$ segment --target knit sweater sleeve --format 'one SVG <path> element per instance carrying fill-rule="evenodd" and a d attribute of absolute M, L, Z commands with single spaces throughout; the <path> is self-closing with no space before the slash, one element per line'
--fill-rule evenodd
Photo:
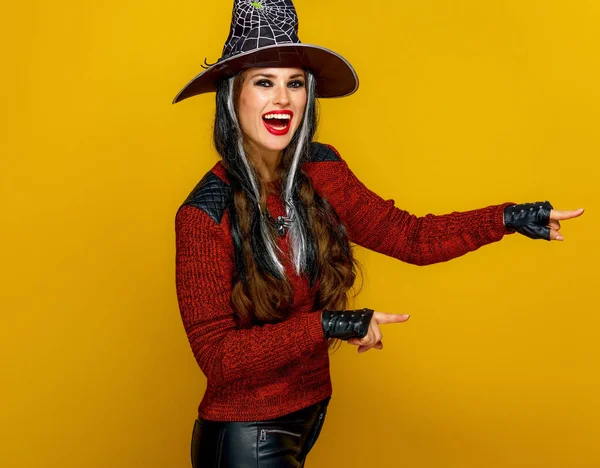
<path fill-rule="evenodd" d="M 282 367 L 301 357 L 312 354 L 318 345 L 326 342 L 319 313 L 295 313 L 282 322 L 242 329 L 237 326 L 230 302 L 232 288 L 233 262 L 226 245 L 227 236 L 224 229 L 213 221 L 204 211 L 192 206 L 182 206 L 175 217 L 176 245 L 176 289 L 181 316 L 192 351 L 203 373 L 219 387 L 239 378 L 249 381 L 267 371 Z"/>
<path fill-rule="evenodd" d="M 350 241 L 367 248 L 412 264 L 422 266 L 447 261 L 475 250 L 484 245 L 501 240 L 505 234 L 515 233 L 504 228 L 503 211 L 505 207 L 516 203 L 509 202 L 468 211 L 440 215 L 430 214 L 419 217 L 395 206 L 395 201 L 391 198 L 386 200 L 367 188 L 355 175 L 333 146 L 327 145 L 339 157 L 339 178 L 343 180 L 342 187 L 334 196 L 335 203 L 343 214 Z"/>

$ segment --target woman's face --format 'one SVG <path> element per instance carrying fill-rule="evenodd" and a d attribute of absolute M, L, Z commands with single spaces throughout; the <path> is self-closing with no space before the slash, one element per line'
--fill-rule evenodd
<path fill-rule="evenodd" d="M 306 86 L 306 79 L 304 70 L 299 68 L 252 68 L 243 73 L 238 105 L 238 114 L 241 127 L 245 136 L 258 150 L 279 151 L 287 147 L 291 140 L 302 119 L 307 99 Z"/>

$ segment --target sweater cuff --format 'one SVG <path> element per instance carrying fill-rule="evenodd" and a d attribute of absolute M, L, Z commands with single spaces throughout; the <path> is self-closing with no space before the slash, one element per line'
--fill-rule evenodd
<path fill-rule="evenodd" d="M 306 332 L 306 336 L 308 340 L 311 344 L 316 345 L 320 344 L 326 341 L 325 335 L 322 324 L 321 317 L 322 310 L 305 313 L 301 313 L 304 319 L 304 328 Z"/>
<path fill-rule="evenodd" d="M 508 230 L 504 224 L 504 211 L 506 207 L 511 206 L 518 203 L 512 202 L 505 202 L 505 203 L 498 205 L 494 211 L 493 209 L 493 214 L 491 224 L 490 233 L 494 239 L 500 240 L 504 235 L 513 234 L 517 231 Z"/>

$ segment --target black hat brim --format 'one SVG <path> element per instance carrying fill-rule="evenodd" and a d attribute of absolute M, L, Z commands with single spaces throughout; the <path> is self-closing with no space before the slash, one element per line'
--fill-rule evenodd
<path fill-rule="evenodd" d="M 350 63 L 340 55 L 328 49 L 318 46 L 307 44 L 289 43 L 262 47 L 251 51 L 238 54 L 216 63 L 196 76 L 180 90 L 172 102 L 174 104 L 192 96 L 216 91 L 218 82 L 239 72 L 246 69 L 260 67 L 283 67 L 307 69 L 313 73 L 317 82 L 316 88 L 318 97 L 322 98 L 347 96 L 355 92 L 358 88 L 359 83 L 357 75 Z"/>

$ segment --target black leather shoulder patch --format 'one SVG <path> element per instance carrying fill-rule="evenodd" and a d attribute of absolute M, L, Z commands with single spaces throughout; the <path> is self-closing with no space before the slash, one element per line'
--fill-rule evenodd
<path fill-rule="evenodd" d="M 196 207 L 204 211 L 219 225 L 231 194 L 230 186 L 210 170 L 200 181 L 188 196 L 182 206 L 189 205 Z"/>
<path fill-rule="evenodd" d="M 317 142 L 311 142 L 311 157 L 310 162 L 338 161 L 340 161 L 339 156 L 330 148 L 324 144 Z"/>

